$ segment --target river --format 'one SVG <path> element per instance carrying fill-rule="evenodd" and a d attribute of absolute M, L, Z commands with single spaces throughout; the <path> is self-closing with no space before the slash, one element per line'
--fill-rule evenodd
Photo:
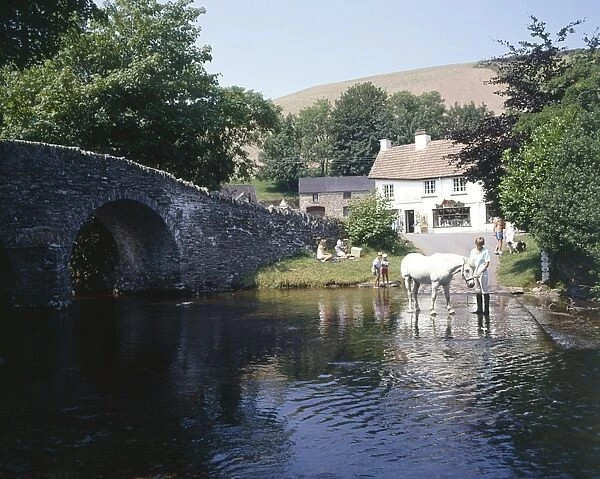
<path fill-rule="evenodd" d="M 78 299 L 68 311 L 55 313 L 9 313 L 0 320 L 0 478 L 162 478 L 185 477 L 243 478 L 354 478 L 425 477 L 429 478 L 600 477 L 600 356 L 598 348 L 565 348 L 556 343 L 520 303 L 510 296 L 494 296 L 489 321 L 472 314 L 467 294 L 454 294 L 455 316 L 440 312 L 436 317 L 407 313 L 404 289 L 353 288 L 333 290 L 249 292 L 217 295 L 185 302 L 144 298 Z"/>

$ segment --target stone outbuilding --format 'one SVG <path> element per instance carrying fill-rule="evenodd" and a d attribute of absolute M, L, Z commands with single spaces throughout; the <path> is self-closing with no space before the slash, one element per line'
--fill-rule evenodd
<path fill-rule="evenodd" d="M 331 177 L 299 178 L 299 206 L 301 211 L 314 216 L 324 216 L 341 219 L 346 218 L 350 215 L 349 205 L 352 200 L 369 195 L 375 188 L 375 181 L 365 176 L 346 176 L 342 177 Z"/>

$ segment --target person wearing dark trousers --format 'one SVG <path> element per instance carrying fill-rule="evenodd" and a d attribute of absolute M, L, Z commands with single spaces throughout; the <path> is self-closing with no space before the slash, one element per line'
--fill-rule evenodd
<path fill-rule="evenodd" d="M 480 314 L 489 315 L 489 307 L 490 297 L 488 287 L 488 269 L 490 262 L 490 255 L 488 250 L 484 247 L 485 243 L 485 239 L 482 237 L 475 238 L 475 248 L 472 249 L 470 253 L 470 260 L 474 263 L 475 269 L 474 275 L 477 305 L 477 309 L 473 313 Z"/>

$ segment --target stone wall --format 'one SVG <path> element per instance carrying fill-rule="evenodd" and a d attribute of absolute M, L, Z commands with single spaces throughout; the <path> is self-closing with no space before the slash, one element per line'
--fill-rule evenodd
<path fill-rule="evenodd" d="M 0 141 L 0 251 L 6 258 L 0 258 L 0 285 L 11 290 L 11 302 L 18 306 L 41 306 L 62 307 L 69 304 L 72 292 L 69 264 L 71 251 L 79 230 L 93 214 L 111 231 L 119 251 L 118 288 L 122 291 L 175 290 L 192 294 L 237 288 L 244 274 L 250 274 L 262 265 L 297 254 L 304 249 L 315 250 L 318 237 L 334 241 L 340 234 L 340 223 L 303 214 L 272 212 L 261 206 L 236 201 L 217 193 L 212 193 L 161 171 L 145 167 L 122 158 L 86 152 L 76 148 L 18 141 Z"/>
<path fill-rule="evenodd" d="M 306 212 L 308 208 L 318 206 L 324 207 L 326 216 L 330 218 L 335 218 L 342 219 L 344 207 L 349 206 L 352 200 L 359 199 L 367 196 L 371 193 L 368 191 L 353 191 L 350 199 L 343 198 L 343 192 L 334 192 L 318 193 L 318 202 L 313 202 L 313 194 L 300 194 L 300 209 L 302 212 Z"/>

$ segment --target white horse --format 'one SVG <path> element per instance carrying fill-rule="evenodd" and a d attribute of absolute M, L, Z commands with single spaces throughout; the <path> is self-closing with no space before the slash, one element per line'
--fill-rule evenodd
<path fill-rule="evenodd" d="M 455 313 L 450 303 L 450 284 L 454 275 L 460 271 L 468 287 L 473 287 L 475 283 L 474 276 L 474 264 L 466 257 L 455 254 L 437 253 L 430 256 L 426 256 L 419 253 L 409 253 L 402 259 L 400 268 L 409 297 L 409 312 L 416 311 L 420 311 L 417 295 L 420 284 L 431 284 L 431 307 L 430 314 L 435 316 L 435 303 L 437 296 L 437 290 L 439 286 L 443 286 L 446 300 L 446 306 L 449 313 Z"/>

